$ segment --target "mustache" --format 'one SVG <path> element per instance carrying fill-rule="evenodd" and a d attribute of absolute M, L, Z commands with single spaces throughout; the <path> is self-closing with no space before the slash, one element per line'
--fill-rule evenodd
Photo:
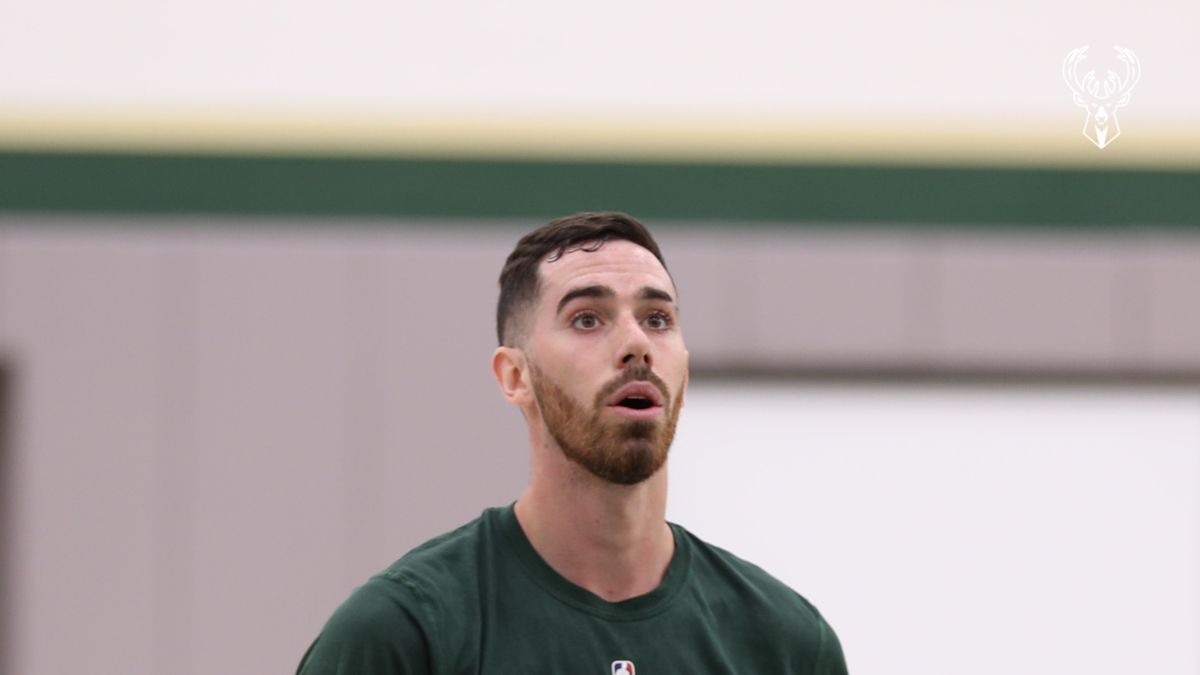
<path fill-rule="evenodd" d="M 665 382 L 646 365 L 637 365 L 627 369 L 601 388 L 596 398 L 596 407 L 602 407 L 608 399 L 620 389 L 631 382 L 637 381 L 648 382 L 657 388 L 663 396 L 663 403 L 666 408 L 671 400 L 669 389 Z"/>

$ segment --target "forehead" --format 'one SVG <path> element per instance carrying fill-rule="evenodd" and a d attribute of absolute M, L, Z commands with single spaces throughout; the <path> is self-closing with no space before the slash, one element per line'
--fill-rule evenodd
<path fill-rule="evenodd" d="M 610 286 L 619 294 L 624 290 L 639 289 L 646 286 L 658 287 L 669 292 L 673 289 L 673 284 L 664 267 L 650 251 L 629 241 L 617 240 L 606 242 L 596 251 L 572 250 L 552 262 L 542 261 L 539 268 L 542 288 L 542 301 L 556 302 L 561 293 L 576 287 L 597 284 Z"/>

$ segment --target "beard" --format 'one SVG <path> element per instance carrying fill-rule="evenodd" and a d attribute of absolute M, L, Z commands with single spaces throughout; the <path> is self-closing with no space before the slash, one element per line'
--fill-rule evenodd
<path fill-rule="evenodd" d="M 531 371 L 533 388 L 537 404 L 549 433 L 567 458 L 602 480 L 619 485 L 634 485 L 651 477 L 664 465 L 673 439 L 683 396 L 672 397 L 666 384 L 645 365 L 630 368 L 604 386 L 597 394 L 590 410 L 579 404 L 564 390 L 534 367 Z M 620 388 L 633 381 L 648 381 L 660 390 L 666 416 L 662 419 L 620 419 L 608 412 L 606 402 Z"/>

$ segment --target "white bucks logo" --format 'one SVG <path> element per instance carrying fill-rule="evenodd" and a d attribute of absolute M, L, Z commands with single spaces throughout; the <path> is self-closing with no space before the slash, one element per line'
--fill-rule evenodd
<path fill-rule="evenodd" d="M 1099 148 L 1103 149 L 1120 135 L 1120 129 L 1116 114 L 1118 109 L 1128 104 L 1132 90 L 1140 77 L 1140 66 L 1137 58 L 1130 49 L 1116 46 L 1117 59 L 1125 64 L 1126 70 L 1124 78 L 1112 70 L 1108 70 L 1105 79 L 1099 79 L 1095 70 L 1090 70 L 1080 79 L 1078 72 L 1079 63 L 1085 60 L 1088 45 L 1069 52 L 1063 64 L 1063 76 L 1073 95 L 1075 104 L 1088 110 L 1082 133 Z"/>

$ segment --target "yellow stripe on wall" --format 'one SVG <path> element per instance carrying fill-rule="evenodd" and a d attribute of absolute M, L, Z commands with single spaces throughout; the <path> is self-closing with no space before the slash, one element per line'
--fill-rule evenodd
<path fill-rule="evenodd" d="M 630 118 L 537 113 L 492 116 L 458 111 L 385 114 L 300 114 L 292 112 L 236 111 L 203 112 L 162 110 L 0 111 L 0 150 L 201 153 L 384 155 L 447 157 L 691 161 L 864 163 L 918 165 L 1038 166 L 1088 168 L 1200 168 L 1200 130 L 1193 125 L 1146 123 L 1127 114 L 1120 137 L 1101 151 L 1082 135 L 1083 111 L 1067 107 L 1060 119 L 1016 126 L 1009 121 L 841 118 L 659 116 Z"/>

